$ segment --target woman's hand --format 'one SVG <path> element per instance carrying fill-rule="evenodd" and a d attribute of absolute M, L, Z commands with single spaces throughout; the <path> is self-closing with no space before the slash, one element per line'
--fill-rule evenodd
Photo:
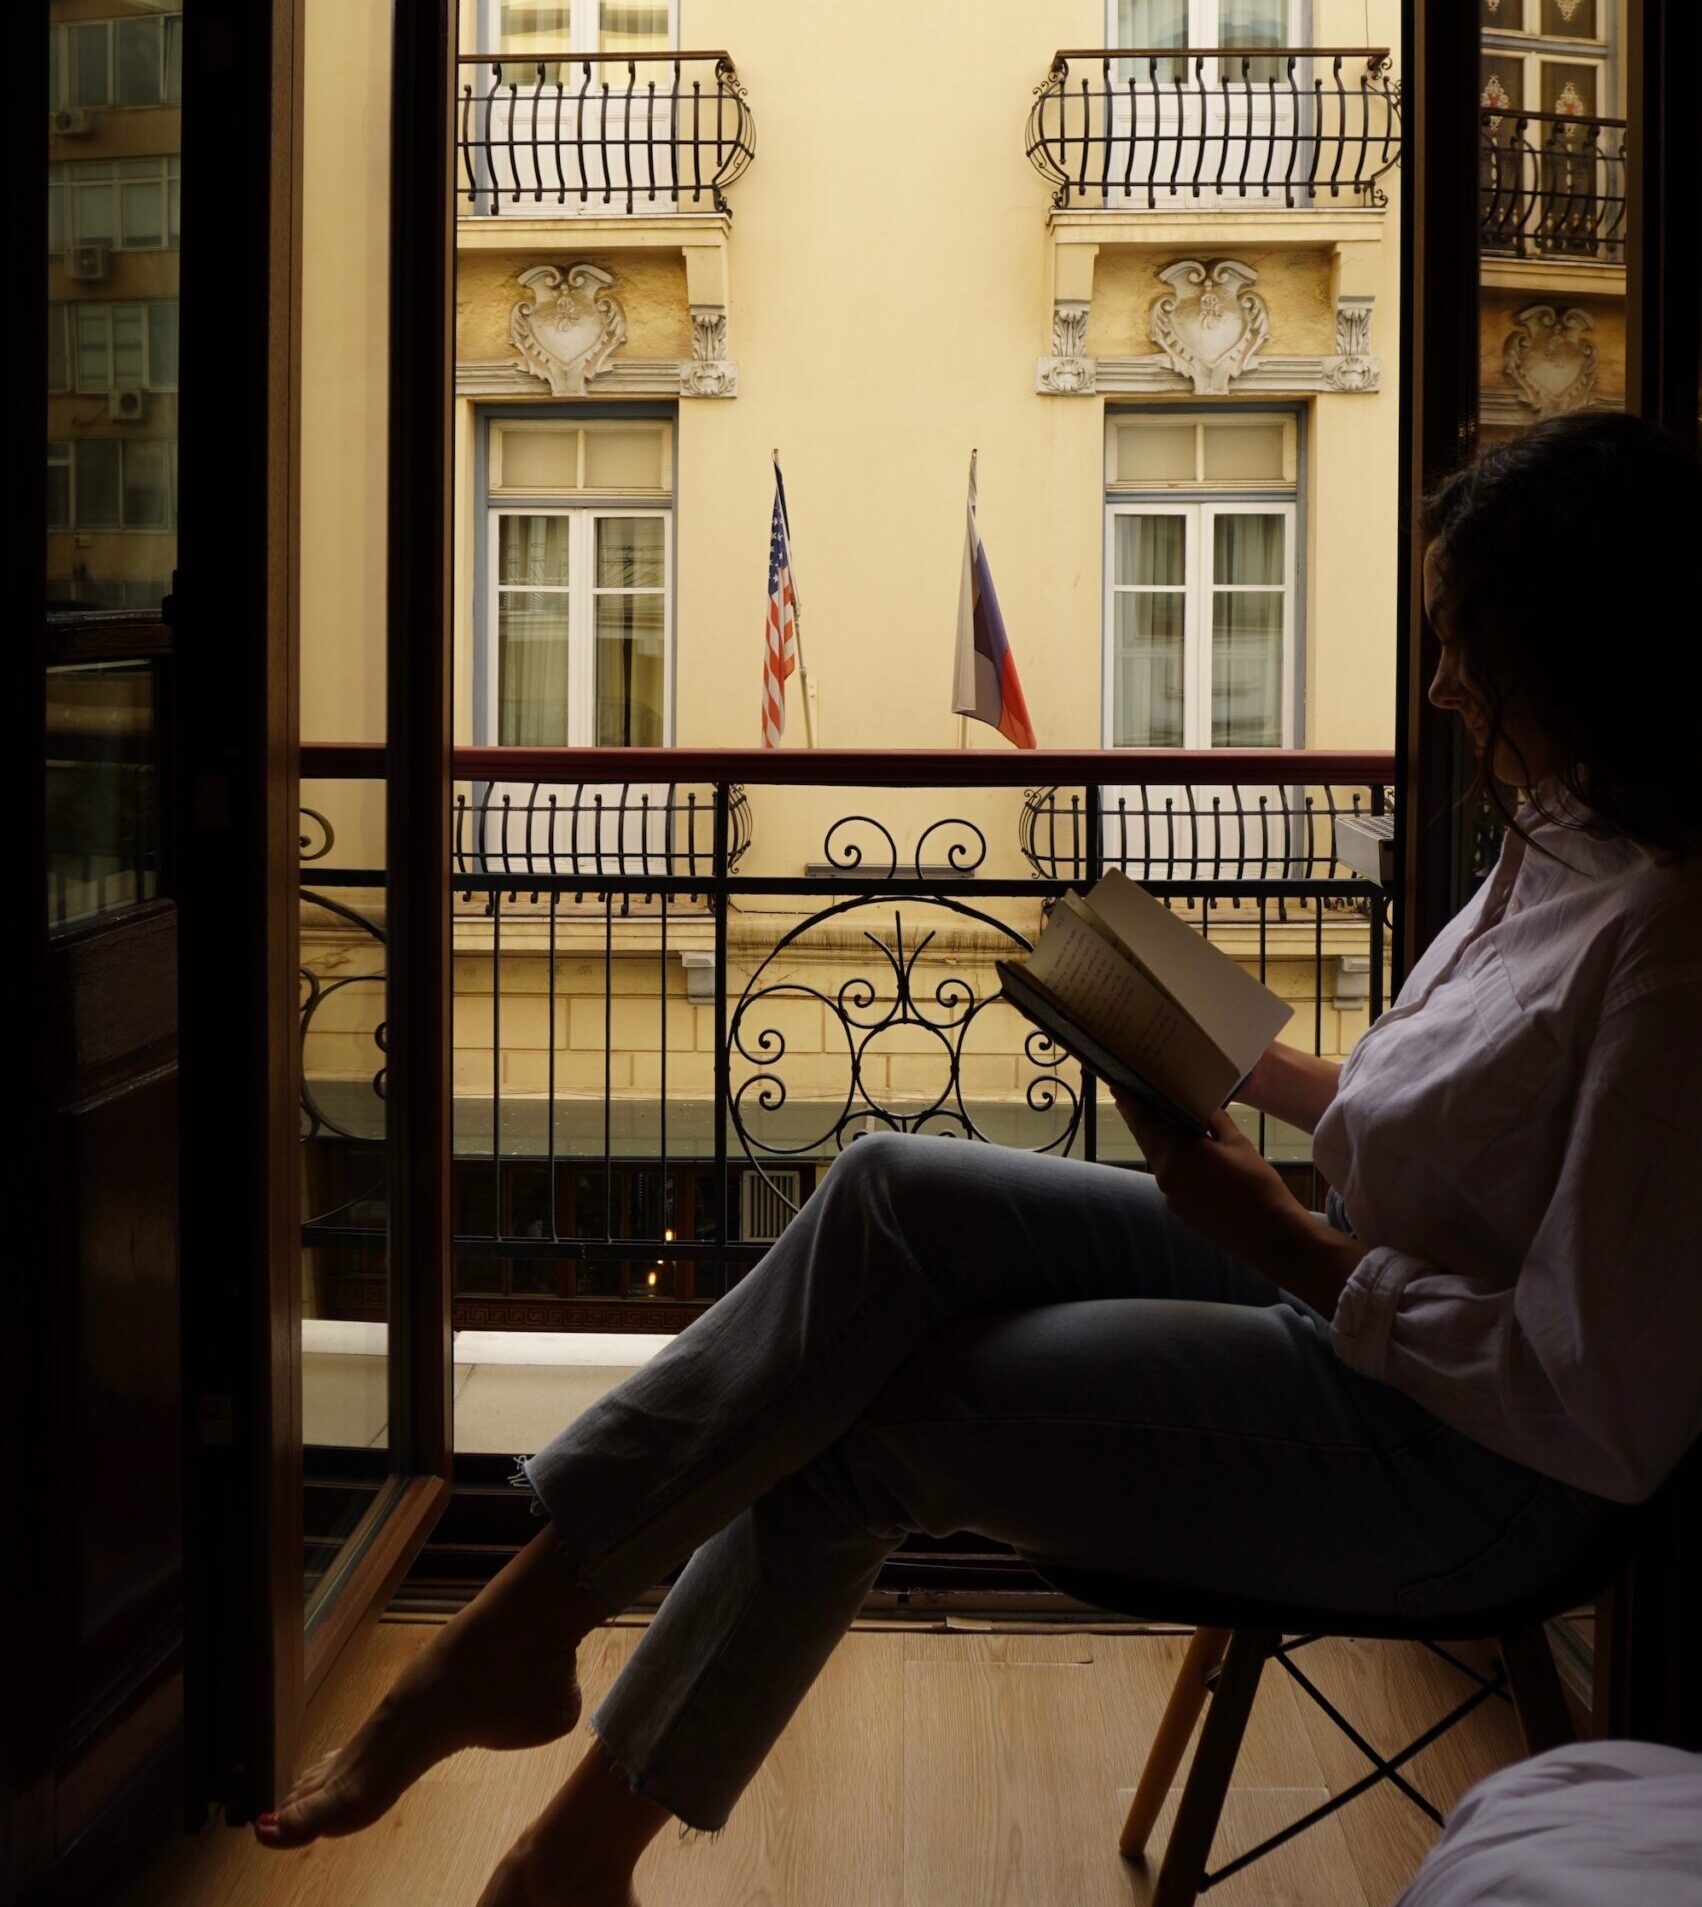
<path fill-rule="evenodd" d="M 1363 1253 L 1360 1246 L 1305 1210 L 1224 1110 L 1214 1114 L 1208 1136 L 1188 1135 L 1113 1087 L 1112 1096 L 1136 1140 L 1168 1205 L 1190 1226 L 1328 1314 Z"/>

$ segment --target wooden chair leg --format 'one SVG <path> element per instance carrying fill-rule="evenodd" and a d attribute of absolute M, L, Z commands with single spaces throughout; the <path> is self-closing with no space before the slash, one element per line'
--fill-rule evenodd
<path fill-rule="evenodd" d="M 1222 1808 L 1265 1662 L 1281 1640 L 1274 1632 L 1238 1629 L 1232 1636 L 1173 1824 L 1151 1907 L 1192 1907 L 1198 1896 Z"/>
<path fill-rule="evenodd" d="M 1196 1628 L 1152 1743 L 1119 1840 L 1119 1852 L 1127 1859 L 1140 1859 L 1209 1693 L 1208 1678 L 1222 1661 L 1233 1633 L 1226 1629 Z"/>
<path fill-rule="evenodd" d="M 1575 1741 L 1574 1726 L 1544 1626 L 1538 1625 L 1498 1638 L 1498 1645 L 1528 1753 L 1533 1755 Z"/>

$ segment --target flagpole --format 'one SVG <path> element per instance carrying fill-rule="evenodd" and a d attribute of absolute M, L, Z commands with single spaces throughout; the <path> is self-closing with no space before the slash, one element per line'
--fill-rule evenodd
<path fill-rule="evenodd" d="M 977 486 L 976 482 L 978 450 L 972 446 L 969 472 L 968 509 L 971 514 L 975 512 Z M 968 749 L 968 714 L 960 711 L 957 718 L 957 747 L 960 751 Z"/>
<path fill-rule="evenodd" d="M 807 745 L 813 749 L 817 744 L 815 686 L 806 661 L 801 631 L 801 603 L 795 568 L 791 568 L 794 636 L 798 656 L 799 674 L 804 711 Z M 783 478 L 779 463 L 777 446 L 772 455 L 786 530 L 788 558 L 791 552 L 791 536 L 788 505 L 785 496 Z"/>

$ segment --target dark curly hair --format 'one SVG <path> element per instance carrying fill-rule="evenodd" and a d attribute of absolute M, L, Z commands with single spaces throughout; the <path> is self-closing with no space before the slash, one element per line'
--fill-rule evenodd
<path fill-rule="evenodd" d="M 1702 652 L 1702 607 L 1696 580 L 1702 553 L 1702 463 L 1679 442 L 1633 416 L 1592 412 L 1551 419 L 1483 452 L 1426 498 L 1420 521 L 1424 540 L 1434 544 L 1457 643 L 1473 690 L 1483 701 L 1487 729 L 1478 783 L 1504 820 L 1513 821 L 1510 793 L 1490 772 L 1510 710 L 1525 716 L 1554 747 L 1554 780 L 1566 798 L 1562 822 L 1610 829 L 1655 849 L 1688 854 L 1702 846 L 1696 766 L 1701 711 L 1681 688 L 1686 656 Z"/>

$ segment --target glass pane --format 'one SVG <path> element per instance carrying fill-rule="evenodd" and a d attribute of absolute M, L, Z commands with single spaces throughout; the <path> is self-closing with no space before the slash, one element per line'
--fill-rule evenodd
<path fill-rule="evenodd" d="M 639 426 L 629 429 L 588 429 L 585 446 L 585 488 L 591 492 L 626 490 L 665 491 L 663 460 L 664 432 L 655 426 Z"/>
<path fill-rule="evenodd" d="M 160 22 L 156 19 L 115 21 L 115 63 L 118 104 L 134 106 L 159 105 L 163 96 L 163 43 Z"/>
<path fill-rule="evenodd" d="M 661 588 L 665 580 L 665 523 L 658 517 L 641 518 L 602 518 L 597 521 L 597 561 L 596 580 L 598 587 Z"/>
<path fill-rule="evenodd" d="M 1600 35 L 1597 20 L 1597 0 L 1542 0 L 1542 33 L 1548 37 L 1598 39 Z"/>
<path fill-rule="evenodd" d="M 1285 551 L 1286 518 L 1277 514 L 1235 514 L 1219 514 L 1214 521 L 1213 554 L 1213 581 L 1218 584 L 1283 584 L 1286 580 Z"/>
<path fill-rule="evenodd" d="M 153 897 L 159 891 L 160 805 L 155 664 L 140 662 L 50 669 L 47 678 L 47 777 L 48 917 L 51 926 L 62 926 Z"/>
<path fill-rule="evenodd" d="M 109 308 L 102 303 L 74 307 L 77 344 L 76 387 L 81 392 L 100 392 L 108 389 L 111 381 L 109 351 Z"/>
<path fill-rule="evenodd" d="M 121 189 L 122 243 L 125 248 L 150 249 L 163 246 L 165 238 L 164 195 L 162 182 L 157 179 L 125 183 Z"/>
<path fill-rule="evenodd" d="M 1179 747 L 1183 744 L 1184 598 L 1181 593 L 1118 592 L 1115 598 L 1112 746 L 1125 747 Z"/>
<path fill-rule="evenodd" d="M 564 492 L 578 489 L 578 431 L 573 428 L 522 429 L 506 428 L 498 430 L 499 460 L 499 487 Z"/>
<path fill-rule="evenodd" d="M 73 183 L 70 201 L 71 222 L 70 243 L 84 245 L 112 245 L 116 238 L 116 196 L 113 186 L 105 183 L 89 184 Z"/>
<path fill-rule="evenodd" d="M 1598 112 L 1598 92 L 1602 69 L 1594 65 L 1580 62 L 1545 61 L 1541 61 L 1540 104 L 1542 110 L 1570 117 L 1592 117 Z"/>
<path fill-rule="evenodd" d="M 1219 0 L 1218 44 L 1230 47 L 1280 47 L 1290 44 L 1288 33 L 1288 0 Z M 1285 60 L 1254 60 L 1225 62 L 1226 76 L 1232 81 L 1244 79 L 1256 85 L 1287 77 Z"/>
<path fill-rule="evenodd" d="M 94 107 L 110 104 L 108 22 L 95 22 L 71 27 L 68 31 L 71 72 L 71 89 L 70 102 L 73 106 Z"/>
<path fill-rule="evenodd" d="M 499 17 L 500 46 L 493 49 L 476 49 L 523 54 L 540 51 L 564 51 L 571 47 L 571 6 L 564 0 L 502 0 Z"/>
<path fill-rule="evenodd" d="M 107 527 L 116 528 L 120 525 L 120 445 L 114 439 L 91 439 L 78 442 L 74 450 L 75 500 L 75 522 L 79 529 Z"/>
<path fill-rule="evenodd" d="M 1480 60 L 1480 100 L 1483 107 L 1497 113 L 1509 110 L 1517 111 L 1524 103 L 1523 60 L 1518 54 L 1504 51 L 1485 51 Z"/>
<path fill-rule="evenodd" d="M 170 526 L 169 446 L 161 441 L 130 441 L 123 446 L 123 515 L 126 528 L 164 529 Z"/>
<path fill-rule="evenodd" d="M 68 331 L 70 311 L 66 305 L 52 305 L 48 310 L 48 388 L 50 393 L 69 391 L 71 384 L 71 369 Z"/>
<path fill-rule="evenodd" d="M 540 587 L 566 586 L 569 580 L 569 545 L 571 520 L 565 516 L 504 514 L 498 518 L 499 556 L 498 573 L 501 584 L 529 584 Z"/>
<path fill-rule="evenodd" d="M 179 103 L 181 98 L 182 56 L 182 18 L 174 15 L 164 20 L 165 46 L 165 104 L 172 105 Z"/>
<path fill-rule="evenodd" d="M 49 442 L 47 449 L 47 522 L 49 529 L 68 529 L 70 525 L 70 445 L 62 442 Z M 48 603 L 50 608 L 55 606 L 56 587 L 50 576 L 48 591 Z"/>
<path fill-rule="evenodd" d="M 1181 515 L 1143 515 L 1121 514 L 1114 518 L 1115 532 L 1113 581 L 1118 584 L 1153 585 L 1181 588 L 1185 581 L 1185 549 L 1186 521 Z"/>
<path fill-rule="evenodd" d="M 1212 607 L 1212 746 L 1276 747 L 1281 745 L 1282 638 L 1284 598 L 1282 591 L 1214 591 Z"/>
<path fill-rule="evenodd" d="M 148 383 L 156 390 L 176 390 L 178 381 L 178 306 L 176 301 L 160 301 L 149 306 L 148 367 Z"/>
<path fill-rule="evenodd" d="M 1193 482 L 1196 477 L 1196 427 L 1192 424 L 1127 423 L 1117 426 L 1117 482 Z"/>
<path fill-rule="evenodd" d="M 145 383 L 145 343 L 146 307 L 140 303 L 128 302 L 111 307 L 113 339 L 113 381 L 118 387 L 139 388 Z"/>
<path fill-rule="evenodd" d="M 596 744 L 602 746 L 661 746 L 664 735 L 665 656 L 663 597 L 659 593 L 596 597 Z"/>
<path fill-rule="evenodd" d="M 565 593 L 502 590 L 498 598 L 498 743 L 520 746 L 562 746 L 568 743 L 568 599 Z"/>
<path fill-rule="evenodd" d="M 1279 422 L 1207 427 L 1204 431 L 1204 469 L 1207 480 L 1273 484 L 1293 481 L 1284 475 L 1284 426 Z"/>
<path fill-rule="evenodd" d="M 670 45 L 670 10 L 667 0 L 601 0 L 599 19 L 599 51 L 618 53 L 664 49 Z"/>

